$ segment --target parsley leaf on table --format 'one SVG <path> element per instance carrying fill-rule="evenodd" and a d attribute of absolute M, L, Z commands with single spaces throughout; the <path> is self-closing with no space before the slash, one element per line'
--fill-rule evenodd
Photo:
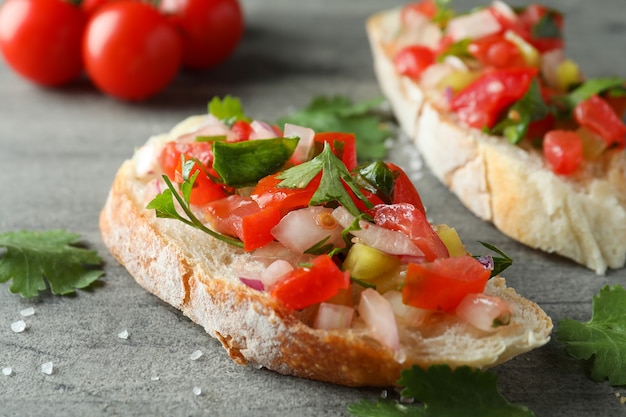
<path fill-rule="evenodd" d="M 495 374 L 470 368 L 465 366 L 452 370 L 446 365 L 434 365 L 425 370 L 416 366 L 410 369 L 404 370 L 398 383 L 405 388 L 400 392 L 404 398 L 413 398 L 424 405 L 416 405 L 401 404 L 393 400 L 380 400 L 375 403 L 365 400 L 349 406 L 348 411 L 356 417 L 399 417 L 403 416 L 420 417 L 464 417 L 468 416 L 497 417 L 503 416 L 512 417 L 531 417 L 535 414 L 527 408 L 509 403 L 498 391 L 496 386 L 497 378 Z"/>
<path fill-rule="evenodd" d="M 41 231 L 30 231 L 8 232 L 0 234 L 0 246 L 7 249 L 2 257 L 0 251 L 0 282 L 6 282 L 12 279 L 11 292 L 20 294 L 24 297 L 33 297 L 38 295 L 39 291 L 46 290 L 46 279 L 53 294 L 66 295 L 74 292 L 76 288 L 86 288 L 105 273 L 100 270 L 86 268 L 86 266 L 98 266 L 103 262 L 95 251 L 85 249 L 76 246 L 80 239 L 79 235 L 60 230 Z"/>
<path fill-rule="evenodd" d="M 592 379 L 597 380 L 608 378 L 610 385 L 626 385 L 626 289 L 617 285 L 612 287 L 607 286 L 600 290 L 598 294 L 592 300 L 592 319 L 585 323 L 566 318 L 560 321 L 557 336 L 558 340 L 565 343 L 568 351 L 572 356 L 586 361 Z"/>
<path fill-rule="evenodd" d="M 373 111 L 381 103 L 382 99 L 371 100 L 355 103 L 345 97 L 338 96 L 332 97 L 319 96 L 312 99 L 308 106 L 292 114 L 280 118 L 276 123 L 282 126 L 284 122 L 309 127 L 317 131 L 331 131 L 347 133 L 354 133 L 357 141 L 357 156 L 360 161 L 369 161 L 383 158 L 387 153 L 387 149 L 384 144 L 385 140 L 391 136 L 391 132 L 386 128 L 381 116 Z"/>

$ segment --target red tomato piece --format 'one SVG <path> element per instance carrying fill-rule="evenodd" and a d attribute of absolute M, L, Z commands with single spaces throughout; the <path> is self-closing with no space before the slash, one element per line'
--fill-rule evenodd
<path fill-rule="evenodd" d="M 318 187 L 321 179 L 321 173 L 316 177 L 304 188 L 289 188 L 277 187 L 282 180 L 275 177 L 280 174 L 273 174 L 263 178 L 258 182 L 250 197 L 257 202 L 259 206 L 263 208 L 271 206 L 275 206 L 279 209 L 283 216 L 292 210 L 308 206 L 311 199 Z"/>
<path fill-rule="evenodd" d="M 262 247 L 275 240 L 271 232 L 272 228 L 278 224 L 282 218 L 280 210 L 276 207 L 270 206 L 269 207 L 261 208 L 256 212 L 248 215 L 242 218 L 242 227 L 240 239 L 244 242 L 244 251 L 250 251 Z"/>
<path fill-rule="evenodd" d="M 251 124 L 244 120 L 239 120 L 232 124 L 231 131 L 236 134 L 237 140 L 235 141 L 244 141 L 249 139 L 251 134 L 253 131 Z"/>
<path fill-rule="evenodd" d="M 543 142 L 543 150 L 544 156 L 554 172 L 558 174 L 568 175 L 576 170 L 583 160 L 583 147 L 581 138 L 573 131 L 556 130 L 552 130 L 545 135 Z"/>
<path fill-rule="evenodd" d="M 458 114 L 460 119 L 469 126 L 480 129 L 487 127 L 491 128 L 497 121 L 503 111 L 517 100 L 521 99 L 528 89 L 532 80 L 537 74 L 537 68 L 506 68 L 487 72 L 453 97 L 450 103 L 450 109 Z"/>
<path fill-rule="evenodd" d="M 394 185 L 393 204 L 407 203 L 412 205 L 425 215 L 426 211 L 418 191 L 413 183 L 405 172 L 398 166 L 392 163 L 388 162 L 386 164 L 395 175 Z"/>
<path fill-rule="evenodd" d="M 31 81 L 44 86 L 58 86 L 73 80 L 82 73 L 83 67 L 81 52 L 81 44 L 82 36 L 87 20 L 86 16 L 81 9 L 64 0 L 7 0 L 0 8 L 0 50 L 8 65 L 21 76 Z"/>
<path fill-rule="evenodd" d="M 520 13 L 518 17 L 522 30 L 517 32 L 537 49 L 540 53 L 544 53 L 554 49 L 562 49 L 564 45 L 563 36 L 551 37 L 540 37 L 533 34 L 535 26 L 547 15 L 555 22 L 557 28 L 562 32 L 563 26 L 563 15 L 554 10 L 549 9 L 544 6 L 535 3 L 528 6 Z"/>
<path fill-rule="evenodd" d="M 242 38 L 244 30 L 244 17 L 238 0 L 162 0 L 161 8 L 172 20 L 182 33 L 183 42 L 182 46 L 183 50 L 182 65 L 187 68 L 196 69 L 206 69 L 216 66 L 228 58 L 234 51 Z"/>
<path fill-rule="evenodd" d="M 506 39 L 501 34 L 496 34 L 473 40 L 468 47 L 468 51 L 480 62 L 484 65 L 496 68 L 522 67 L 526 65 L 525 60 L 517 45 Z"/>
<path fill-rule="evenodd" d="M 321 132 L 315 134 L 314 141 L 319 147 L 321 152 L 324 143 L 328 143 L 334 153 L 345 165 L 349 172 L 357 166 L 356 141 L 355 135 L 353 133 L 333 132 Z"/>
<path fill-rule="evenodd" d="M 626 126 L 607 101 L 596 95 L 594 95 L 589 98 L 579 103 L 574 110 L 574 116 L 576 121 L 582 126 L 586 127 L 601 136 L 608 146 L 616 145 L 619 147 L 626 145 Z"/>
<path fill-rule="evenodd" d="M 199 167 L 196 162 L 190 172 L 190 176 L 194 175 L 196 171 L 199 171 L 191 190 L 189 201 L 190 204 L 198 206 L 202 206 L 212 201 L 225 198 L 229 195 L 222 186 L 223 185 L 214 182 L 207 174 L 205 170 Z"/>
<path fill-rule="evenodd" d="M 96 10 L 86 27 L 83 42 L 83 55 L 87 73 L 96 86 L 105 93 L 120 99 L 133 101 L 146 99 L 165 88 L 174 78 L 180 66 L 182 54 L 181 38 L 173 24 L 153 6 L 147 3 L 131 1 L 120 1 L 106 4 Z"/>
<path fill-rule="evenodd" d="M 173 141 L 166 143 L 158 158 L 158 161 L 165 174 L 172 179 L 176 179 L 176 172 L 182 172 L 181 165 L 181 155 L 184 155 L 186 160 L 194 159 L 203 164 L 206 169 L 212 168 L 213 155 L 211 142 L 181 142 Z"/>
<path fill-rule="evenodd" d="M 416 80 L 420 79 L 422 72 L 435 63 L 436 56 L 434 51 L 426 46 L 418 45 L 410 45 L 399 50 L 394 57 L 394 64 L 396 71 L 400 74 Z"/>
<path fill-rule="evenodd" d="M 446 246 L 433 229 L 422 211 L 410 204 L 404 203 L 399 204 L 387 205 L 379 205 L 373 208 L 373 215 L 375 224 L 390 230 L 400 231 L 407 235 L 418 247 L 424 254 L 427 261 L 433 261 L 438 258 L 446 258 L 450 256 Z"/>
<path fill-rule="evenodd" d="M 419 264 L 409 264 L 405 282 L 402 292 L 404 303 L 411 306 L 424 309 L 449 312 L 454 310 L 468 293 L 482 293 L 490 276 L 490 270 L 485 269 L 483 265 L 471 256 L 459 256 L 461 257 L 441 258 L 429 263 Z"/>
<path fill-rule="evenodd" d="M 350 276 L 348 271 L 341 271 L 329 256 L 324 254 L 318 256 L 312 260 L 310 266 L 298 268 L 288 273 L 273 285 L 269 288 L 270 295 L 281 302 L 287 307 L 291 309 L 298 310 L 327 300 L 336 295 L 342 289 L 347 289 L 350 284 Z"/>

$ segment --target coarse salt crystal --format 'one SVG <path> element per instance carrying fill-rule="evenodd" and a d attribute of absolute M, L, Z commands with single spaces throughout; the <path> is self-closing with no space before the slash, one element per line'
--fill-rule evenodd
<path fill-rule="evenodd" d="M 151 379 L 152 381 L 156 381 L 160 380 L 160 377 L 158 376 L 152 376 Z"/>
<path fill-rule="evenodd" d="M 4 367 L 2 370 L 3 375 L 7 376 L 11 376 L 13 373 L 13 371 L 11 367 Z"/>
<path fill-rule="evenodd" d="M 201 388 L 196 386 L 196 387 L 193 388 L 193 391 L 194 395 L 198 396 L 202 394 L 202 392 Z"/>
<path fill-rule="evenodd" d="M 18 333 L 22 332 L 26 329 L 26 325 L 25 321 L 21 320 L 14 322 L 11 324 L 11 328 L 13 332 Z"/>
<path fill-rule="evenodd" d="M 33 307 L 29 307 L 20 311 L 21 316 L 26 317 L 31 316 L 35 314 L 35 311 Z"/>
<path fill-rule="evenodd" d="M 194 360 L 198 360 L 203 354 L 202 351 L 198 350 L 196 350 L 190 355 L 190 359 L 196 361 Z"/>
<path fill-rule="evenodd" d="M 126 330 L 124 330 L 117 334 L 120 339 L 125 339 L 125 340 L 129 338 L 129 332 Z"/>
<path fill-rule="evenodd" d="M 45 374 L 50 375 L 52 374 L 54 369 L 53 364 L 52 362 L 47 362 L 41 365 L 41 371 Z"/>

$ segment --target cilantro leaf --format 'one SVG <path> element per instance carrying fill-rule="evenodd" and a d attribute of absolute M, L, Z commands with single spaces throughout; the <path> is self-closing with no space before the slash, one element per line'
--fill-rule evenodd
<path fill-rule="evenodd" d="M 75 246 L 81 241 L 79 235 L 60 230 L 38 231 L 24 231 L 0 233 L 0 247 L 7 248 L 4 256 L 0 257 L 0 282 L 6 282 L 13 279 L 10 289 L 11 293 L 18 293 L 25 297 L 32 297 L 37 296 L 39 292 L 46 289 L 46 279 L 53 294 L 64 295 L 74 293 L 76 288 L 81 289 L 87 287 L 103 275 L 103 271 L 87 267 L 99 266 L 102 262 L 96 251 L 89 250 Z"/>
<path fill-rule="evenodd" d="M 356 216 L 361 213 L 344 186 L 344 182 L 352 191 L 367 207 L 371 207 L 372 203 L 368 200 L 356 184 L 354 180 L 342 161 L 337 158 L 333 153 L 328 143 L 325 143 L 324 149 L 321 153 L 311 160 L 288 169 L 279 174 L 277 178 L 282 180 L 277 187 L 290 188 L 305 188 L 321 171 L 321 177 L 320 184 L 310 200 L 310 205 L 321 205 L 331 202 L 337 202 L 343 206 L 352 214 Z"/>
<path fill-rule="evenodd" d="M 501 250 L 495 246 L 491 244 L 485 242 L 479 241 L 481 245 L 501 256 L 497 257 L 488 255 L 493 263 L 493 269 L 490 275 L 490 278 L 498 275 L 512 265 L 513 260 Z M 482 258 L 482 256 L 474 256 L 474 258 L 478 259 Z"/>
<path fill-rule="evenodd" d="M 216 96 L 208 103 L 208 112 L 224 122 L 229 126 L 239 120 L 249 121 L 250 119 L 245 115 L 240 99 L 227 95 L 221 100 Z"/>
<path fill-rule="evenodd" d="M 375 107 L 381 103 L 382 99 L 371 100 L 353 104 L 348 98 L 339 96 L 331 97 L 319 96 L 312 99 L 308 106 L 303 109 L 279 119 L 276 124 L 282 125 L 288 123 L 309 127 L 317 131 L 331 131 L 347 133 L 354 133 L 357 141 L 357 155 L 359 160 L 368 161 L 383 158 L 387 152 L 384 141 L 391 136 L 390 130 L 386 128 L 380 115 L 375 113 Z"/>
<path fill-rule="evenodd" d="M 592 317 L 590 321 L 583 323 L 566 318 L 559 322 L 559 327 L 556 333 L 558 340 L 566 344 L 568 352 L 576 358 L 585 360 L 590 372 L 590 377 L 595 380 L 608 379 L 611 385 L 626 385 L 626 289 L 617 285 L 612 287 L 607 286 L 600 290 L 598 294 L 592 299 Z"/>
<path fill-rule="evenodd" d="M 592 96 L 592 95 L 599 94 L 605 91 L 619 90 L 624 91 L 624 86 L 626 83 L 625 79 L 617 77 L 606 77 L 602 78 L 594 78 L 587 80 L 566 96 L 566 103 L 570 108 L 574 108 L 576 105 Z"/>
<path fill-rule="evenodd" d="M 545 14 L 532 26 L 531 31 L 531 35 L 533 39 L 540 39 L 549 38 L 558 39 L 562 38 L 562 34 L 557 21 L 560 13 L 551 10 Z"/>
<path fill-rule="evenodd" d="M 506 416 L 511 417 L 531 417 L 535 414 L 527 408 L 509 403 L 498 391 L 496 386 L 497 378 L 495 374 L 463 366 L 452 370 L 448 365 L 434 365 L 425 370 L 416 366 L 410 369 L 402 371 L 398 384 L 404 387 L 401 393 L 405 398 L 413 398 L 424 405 L 404 405 L 392 400 L 380 400 L 376 403 L 364 401 L 349 406 L 348 411 L 352 414 L 359 417 L 392 417 L 409 416 L 438 417 L 442 416 L 451 417 L 479 416 L 490 417 Z"/>

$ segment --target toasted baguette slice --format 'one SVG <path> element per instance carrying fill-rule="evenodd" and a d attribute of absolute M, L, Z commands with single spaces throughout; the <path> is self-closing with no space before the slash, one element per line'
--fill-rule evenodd
<path fill-rule="evenodd" d="M 401 370 L 414 365 L 447 364 L 453 367 L 464 365 L 480 368 L 490 367 L 548 342 L 552 327 L 551 319 L 535 304 L 506 287 L 504 278 L 498 277 L 489 280 L 486 293 L 496 295 L 512 303 L 514 308 L 511 323 L 490 333 L 477 330 L 453 315 L 435 314 L 427 323 L 415 328 L 399 328 L 401 348 L 395 351 L 383 346 L 371 336 L 362 321 L 358 317 L 350 330 L 316 330 L 309 326 L 310 320 L 303 313 L 287 309 L 265 292 L 255 290 L 241 283 L 237 271 L 263 268 L 252 253 L 246 253 L 175 220 L 156 218 L 154 211 L 146 209 L 145 195 L 149 182 L 149 176 L 139 175 L 147 146 L 138 150 L 133 159 L 125 161 L 118 172 L 100 218 L 100 226 L 103 240 L 111 252 L 143 288 L 178 309 L 220 341 L 231 357 L 238 364 L 256 364 L 284 374 L 350 386 L 388 386 L 397 382 Z M 150 143 L 167 141 L 194 129 L 202 118 L 195 117 L 183 122 L 169 133 L 152 138 Z"/>
<path fill-rule="evenodd" d="M 471 212 L 482 219 L 492 222 L 503 233 L 528 246 L 567 257 L 593 270 L 598 274 L 604 274 L 608 268 L 622 268 L 626 261 L 626 152 L 618 149 L 609 151 L 598 161 L 585 163 L 585 168 L 575 175 L 565 177 L 554 174 L 537 150 L 509 144 L 505 139 L 484 134 L 478 130 L 462 126 L 454 114 L 441 111 L 435 96 L 422 88 L 418 83 L 396 72 L 393 62 L 393 55 L 403 41 L 397 37 L 401 26 L 399 10 L 388 10 L 370 17 L 366 26 L 373 55 L 374 67 L 380 87 L 390 103 L 402 128 L 414 141 L 423 158 L 435 176 L 451 190 Z M 413 36 L 413 41 L 428 43 L 428 32 L 422 36 Z"/>

